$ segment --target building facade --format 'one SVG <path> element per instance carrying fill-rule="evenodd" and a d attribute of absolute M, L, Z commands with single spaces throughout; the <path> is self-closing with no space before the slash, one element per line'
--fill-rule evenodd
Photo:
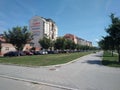
<path fill-rule="evenodd" d="M 92 42 L 85 40 L 81 38 L 77 37 L 77 42 L 79 45 L 88 46 L 92 47 Z"/>
<path fill-rule="evenodd" d="M 3 35 L 4 34 L 0 34 L 0 45 L 1 49 L 0 52 L 0 56 L 2 56 L 6 53 L 12 51 L 17 51 L 14 45 L 10 43 L 7 43 Z M 29 51 L 32 47 L 31 48 L 30 44 L 25 44 L 24 48 L 23 46 L 23 51 Z"/>
<path fill-rule="evenodd" d="M 75 35 L 71 34 L 66 34 L 65 33 L 64 38 L 71 40 L 76 44 L 77 44 L 77 39 Z"/>
<path fill-rule="evenodd" d="M 83 45 L 84 46 L 88 46 L 92 47 L 92 42 L 85 40 L 76 36 L 72 34 L 67 34 L 63 36 L 66 37 L 64 38 L 71 40 L 76 44 Z"/>
<path fill-rule="evenodd" d="M 42 17 L 38 16 L 34 16 L 33 19 L 32 17 L 29 23 L 29 27 L 31 34 L 32 32 L 33 38 L 32 43 L 34 47 L 39 48 L 41 47 L 39 43 L 39 40 L 43 38 L 44 37 L 46 37 L 52 40 L 56 40 L 56 39 L 58 35 L 58 29 L 55 23 L 52 19 L 46 19 Z"/>
<path fill-rule="evenodd" d="M 10 43 L 6 43 L 6 41 L 4 37 L 3 38 L 3 34 L 1 34 L 0 37 L 0 46 L 1 44 L 0 56 L 2 56 L 6 53 L 10 51 L 16 51 L 15 47 L 11 44 Z"/>

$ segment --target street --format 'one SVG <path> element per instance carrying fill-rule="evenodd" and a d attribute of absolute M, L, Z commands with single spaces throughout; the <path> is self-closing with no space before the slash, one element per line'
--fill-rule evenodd
<path fill-rule="evenodd" d="M 60 90 L 58 89 L 65 90 L 104 90 L 119 90 L 120 86 L 120 69 L 118 68 L 107 67 L 102 65 L 101 66 L 101 61 L 102 57 L 101 57 L 103 52 L 99 52 L 84 56 L 71 63 L 63 65 L 54 66 L 40 67 L 24 67 L 20 66 L 4 65 L 0 65 L 0 87 L 6 85 L 6 89 L 4 89 L 2 90 L 7 90 L 7 87 L 11 84 L 17 88 L 18 85 L 19 88 L 19 82 L 21 87 L 22 87 L 23 85 L 23 89 L 20 90 L 26 90 L 29 88 L 29 90 L 33 90 L 34 87 L 35 88 L 38 88 L 42 86 L 38 84 L 47 85 L 49 85 L 44 87 L 49 87 L 53 88 L 48 90 Z M 33 87 L 27 87 L 25 83 L 29 83 L 30 86 L 32 85 Z M 12 82 L 14 83 L 12 84 L 13 83 L 7 84 L 6 84 L 7 82 L 5 81 Z M 48 89 L 39 89 L 40 90 L 46 90 Z M 38 83 L 36 84 L 34 84 L 30 82 Z M 15 90 L 13 89 L 8 89 L 11 90 Z M 37 89 L 35 89 L 34 90 L 37 90 L 39 90 Z M 26 89 L 24 89 L 25 86 Z M 17 83 L 15 83 L 16 81 Z M 16 85 L 14 84 L 18 84 Z M 17 90 L 19 90 L 18 88 Z"/>
<path fill-rule="evenodd" d="M 26 82 L 16 80 L 5 78 L 1 78 L 0 76 L 0 90 L 63 90 L 58 88 L 57 88 L 44 85 L 40 85 L 39 83 L 39 85 L 37 84 Z"/>

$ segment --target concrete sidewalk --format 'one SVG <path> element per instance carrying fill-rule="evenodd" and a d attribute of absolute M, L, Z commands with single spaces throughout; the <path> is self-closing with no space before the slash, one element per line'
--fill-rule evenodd
<path fill-rule="evenodd" d="M 24 80 L 32 82 L 32 81 L 48 85 L 59 88 L 63 89 L 80 90 L 119 90 L 120 86 L 119 84 L 120 82 L 120 69 L 118 68 L 114 68 L 106 67 L 102 65 L 101 64 L 101 58 L 102 52 L 97 52 L 99 53 L 96 53 L 84 56 L 78 59 L 78 61 L 65 65 L 58 66 L 40 67 L 35 68 L 27 67 L 16 66 L 6 65 L 0 65 L 0 76 L 2 77 L 19 79 L 24 81 Z"/>

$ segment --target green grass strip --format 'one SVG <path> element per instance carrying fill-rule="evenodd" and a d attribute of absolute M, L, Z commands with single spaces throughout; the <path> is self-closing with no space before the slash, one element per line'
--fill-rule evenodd
<path fill-rule="evenodd" d="M 118 55 L 116 54 L 115 53 L 112 57 L 112 54 L 108 51 L 104 51 L 102 64 L 107 66 L 114 67 L 120 67 L 120 63 L 118 63 Z"/>
<path fill-rule="evenodd" d="M 71 53 L 59 54 L 55 54 L 41 55 L 26 56 L 12 57 L 4 57 L 0 58 L 0 63 L 7 64 L 12 64 L 24 66 L 45 66 L 52 65 L 63 64 L 71 61 L 80 57 L 91 53 L 92 52 L 81 52 L 77 53 Z"/>

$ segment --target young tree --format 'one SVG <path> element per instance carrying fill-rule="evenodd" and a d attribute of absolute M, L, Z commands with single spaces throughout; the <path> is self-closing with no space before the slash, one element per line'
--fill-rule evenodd
<path fill-rule="evenodd" d="M 112 51 L 112 55 L 113 57 L 113 52 L 115 48 L 114 47 L 114 41 L 112 37 L 111 36 L 108 36 L 104 37 L 104 39 L 106 43 L 106 47 L 108 47 L 108 49 Z"/>
<path fill-rule="evenodd" d="M 22 50 L 25 44 L 29 42 L 31 39 L 32 41 L 32 36 L 30 32 L 28 32 L 28 30 L 26 26 L 22 27 L 16 26 L 18 27 L 13 27 L 12 30 L 8 30 L 8 32 L 4 32 L 4 37 L 8 43 L 12 43 L 16 48 L 18 50 Z"/>
<path fill-rule="evenodd" d="M 50 47 L 51 47 L 52 41 L 46 37 L 43 37 L 43 39 L 40 39 L 39 42 L 42 47 L 42 48 L 47 49 Z"/>
<path fill-rule="evenodd" d="M 76 44 L 76 49 L 79 50 L 80 50 L 80 45 L 78 44 Z"/>
<path fill-rule="evenodd" d="M 113 42 L 117 51 L 119 56 L 119 60 L 118 60 L 120 64 L 120 19 L 119 18 L 114 16 L 114 14 L 111 14 L 110 19 L 111 17 L 111 22 L 112 22 L 110 26 L 109 24 L 109 26 L 106 30 L 106 31 L 113 40 L 115 42 Z"/>
<path fill-rule="evenodd" d="M 72 49 L 72 45 L 73 41 L 68 39 L 65 40 L 66 45 L 65 43 L 65 49 L 70 49 L 68 50 Z"/>
<path fill-rule="evenodd" d="M 66 45 L 66 41 L 65 38 L 61 37 L 57 39 L 54 44 L 55 49 L 57 49 L 64 50 Z"/>
<path fill-rule="evenodd" d="M 118 63 L 119 62 L 120 64 L 120 19 L 119 18 L 114 16 L 114 14 L 111 14 L 110 16 L 111 20 L 111 24 L 109 26 L 106 30 L 106 31 L 108 34 L 108 36 L 104 37 L 103 40 L 100 41 L 99 44 L 103 49 L 107 49 L 112 50 L 112 51 L 116 49 L 118 53 L 119 57 Z"/>
<path fill-rule="evenodd" d="M 77 48 L 77 46 L 72 40 L 71 47 L 72 51 L 73 50 Z"/>
<path fill-rule="evenodd" d="M 99 41 L 98 44 L 100 48 L 104 50 L 108 50 L 108 48 L 104 39 L 103 39 Z"/>

